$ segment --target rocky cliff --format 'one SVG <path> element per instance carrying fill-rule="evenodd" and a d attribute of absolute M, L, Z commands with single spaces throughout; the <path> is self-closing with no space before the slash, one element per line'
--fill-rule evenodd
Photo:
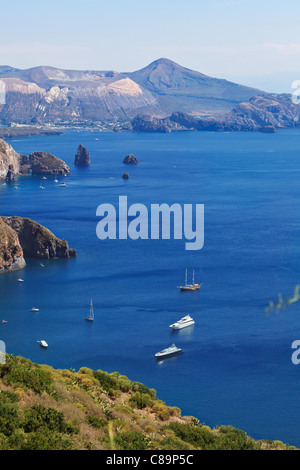
<path fill-rule="evenodd" d="M 90 155 L 86 148 L 84 147 L 80 144 L 77 150 L 77 152 L 75 156 L 75 165 L 78 166 L 89 166 L 90 164 Z"/>
<path fill-rule="evenodd" d="M 50 153 L 42 152 L 38 151 L 32 153 L 28 156 L 22 155 L 20 157 L 20 174 L 27 174 L 30 172 L 37 175 L 67 175 L 71 172 L 69 168 L 64 161 L 56 157 Z"/>
<path fill-rule="evenodd" d="M 56 157 L 50 153 L 42 152 L 33 152 L 28 156 L 19 154 L 6 142 L 2 139 L 0 139 L 0 179 L 12 180 L 15 176 L 30 173 L 40 175 L 68 175 L 71 171 L 64 161 Z"/>
<path fill-rule="evenodd" d="M 0 140 L 0 179 L 5 179 L 9 170 L 11 173 L 19 174 L 20 168 L 20 155 L 16 152 L 14 150 L 8 143 L 1 139 Z"/>
<path fill-rule="evenodd" d="M 135 132 L 153 132 L 160 128 L 166 127 L 170 130 L 175 130 L 218 131 L 256 131 L 274 133 L 277 128 L 288 128 L 300 126 L 300 107 L 292 103 L 289 95 L 260 95 L 252 98 L 249 101 L 240 103 L 229 112 L 222 115 L 209 115 L 197 116 L 181 112 L 175 112 L 168 117 L 155 120 L 155 125 L 150 125 L 154 120 L 147 115 L 140 115 L 132 120 L 132 127 Z"/>
<path fill-rule="evenodd" d="M 58 238 L 49 230 L 38 223 L 28 218 L 23 218 L 14 216 L 12 217 L 1 217 L 0 220 L 16 234 L 23 251 L 24 257 L 45 259 L 56 258 L 68 258 L 76 256 L 76 252 L 74 249 L 70 249 L 67 241 Z"/>
<path fill-rule="evenodd" d="M 21 269 L 26 265 L 23 255 L 23 251 L 19 241 L 17 233 L 10 227 L 0 218 L 0 273 Z"/>

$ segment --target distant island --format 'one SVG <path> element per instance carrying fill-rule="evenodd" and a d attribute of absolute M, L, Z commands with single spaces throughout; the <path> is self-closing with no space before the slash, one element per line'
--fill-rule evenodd
<path fill-rule="evenodd" d="M 225 80 L 211 77 L 199 72 L 188 69 L 165 58 L 160 58 L 142 69 L 134 72 L 122 73 L 114 71 L 68 70 L 45 66 L 23 70 L 0 65 L 0 78 L 5 86 L 6 96 L 5 104 L 0 104 L 0 123 L 3 137 L 23 135 L 34 135 L 29 132 L 52 133 L 64 128 L 79 128 L 92 127 L 114 131 L 157 132 L 166 133 L 177 130 L 214 131 L 257 131 L 274 133 L 277 128 L 298 127 L 300 120 L 300 107 L 292 103 L 290 94 L 273 94 Z"/>

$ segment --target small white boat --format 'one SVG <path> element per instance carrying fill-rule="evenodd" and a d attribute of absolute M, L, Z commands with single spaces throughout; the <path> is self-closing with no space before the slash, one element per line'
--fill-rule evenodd
<path fill-rule="evenodd" d="M 40 263 L 40 266 L 43 267 L 44 267 L 44 264 Z"/>
<path fill-rule="evenodd" d="M 40 186 L 39 189 L 43 189 L 42 190 L 46 188 L 42 186 Z"/>
<path fill-rule="evenodd" d="M 195 322 L 191 316 L 190 315 L 186 315 L 186 316 L 177 321 L 173 324 L 169 325 L 169 327 L 175 330 L 178 330 L 186 327 L 191 326 L 195 324 Z"/>
<path fill-rule="evenodd" d="M 46 341 L 44 340 L 40 340 L 42 341 L 38 341 L 41 347 L 46 348 L 48 347 L 48 345 Z"/>
<path fill-rule="evenodd" d="M 47 177 L 43 176 L 42 178 L 43 180 L 47 180 Z"/>
<path fill-rule="evenodd" d="M 31 312 L 39 312 L 39 309 L 34 307 L 31 309 Z"/>
<path fill-rule="evenodd" d="M 24 280 L 20 278 L 16 280 L 21 283 L 25 281 Z"/>
<path fill-rule="evenodd" d="M 171 346 L 155 354 L 155 357 L 159 359 L 160 358 L 169 357 L 171 356 L 182 352 L 182 349 L 179 348 L 175 346 L 174 342 Z"/>
<path fill-rule="evenodd" d="M 58 180 L 56 179 L 55 178 L 54 183 L 58 183 Z"/>
<path fill-rule="evenodd" d="M 61 182 L 63 183 L 59 184 L 60 187 L 66 187 L 67 186 L 65 182 Z"/>

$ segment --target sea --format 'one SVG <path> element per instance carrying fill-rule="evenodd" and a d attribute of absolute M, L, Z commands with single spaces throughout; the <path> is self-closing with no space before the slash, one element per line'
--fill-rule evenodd
<path fill-rule="evenodd" d="M 62 188 L 50 177 L 25 176 L 10 184 L 0 183 L 1 215 L 28 217 L 46 226 L 58 237 L 66 240 L 77 252 L 77 258 L 49 260 L 28 259 L 25 270 L 0 275 L 0 323 L 0 339 L 5 342 L 7 352 L 58 368 L 78 369 L 84 367 L 111 372 L 117 371 L 156 390 L 158 397 L 169 405 L 180 407 L 183 415 L 193 415 L 208 426 L 229 425 L 242 429 L 255 439 L 274 439 L 300 447 L 300 366 L 292 362 L 293 342 L 300 339 L 300 304 L 296 302 L 283 309 L 266 312 L 269 301 L 277 302 L 280 295 L 285 299 L 294 295 L 294 290 L 300 279 L 300 129 L 281 130 L 273 134 L 246 132 L 219 133 L 209 132 L 173 132 L 169 134 L 65 130 L 62 135 L 37 136 L 8 140 L 15 150 L 23 154 L 39 151 L 50 152 L 70 165 L 71 175 L 58 179 L 68 184 Z M 98 239 L 96 230 L 99 219 L 96 214 L 99 204 L 110 204 L 118 209 L 119 196 L 127 196 L 128 205 L 138 203 L 150 208 L 151 204 L 204 204 L 204 247 L 199 250 L 185 250 L 185 239 Z M 73 165 L 78 144 L 85 146 L 91 155 L 91 167 L 80 168 Z M 194 326 L 175 332 L 168 326 L 188 313 L 196 321 Z M 173 344 L 184 350 L 181 354 L 162 360 L 156 360 L 155 353 Z M 200 291 L 182 292 L 177 287 L 185 282 L 185 270 L 191 283 L 193 269 L 196 283 L 202 284 Z M 123 164 L 124 157 L 132 152 L 141 163 L 129 166 Z M 93 298 L 95 320 L 89 323 L 84 319 Z M 42 350 L 39 340 L 45 340 L 49 346 Z M 39 308 L 39 313 L 30 312 L 32 307 Z M 121 179 L 126 170 L 130 179 Z"/>

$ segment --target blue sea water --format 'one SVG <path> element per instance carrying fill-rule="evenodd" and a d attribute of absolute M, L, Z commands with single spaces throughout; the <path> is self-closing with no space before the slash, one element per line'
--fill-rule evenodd
<path fill-rule="evenodd" d="M 182 132 L 167 134 L 106 133 L 66 131 L 63 135 L 30 137 L 8 141 L 17 151 L 24 154 L 39 150 L 50 152 L 66 161 L 72 169 L 65 188 L 61 188 L 50 178 L 42 183 L 46 190 L 39 190 L 40 177 L 22 177 L 15 184 L 0 186 L 1 214 L 29 217 L 46 226 L 61 238 L 67 239 L 78 255 L 76 259 L 43 261 L 44 269 L 38 260 L 28 260 L 24 270 L 0 276 L 1 319 L 8 321 L 0 326 L 0 339 L 4 340 L 8 352 L 57 367 L 78 369 L 83 366 L 110 371 L 116 371 L 156 389 L 159 398 L 210 425 L 229 424 L 244 430 L 254 438 L 278 439 L 300 447 L 299 405 L 300 367 L 291 362 L 291 343 L 300 337 L 300 305 L 296 303 L 280 313 L 265 314 L 265 306 L 280 293 L 285 297 L 291 296 L 300 278 L 300 130 L 280 130 L 277 134 Z M 96 207 L 102 203 L 111 203 L 117 207 L 119 195 L 127 195 L 129 204 L 175 203 L 205 205 L 205 244 L 201 251 L 185 251 L 184 240 L 99 240 L 96 235 Z M 183 283 L 186 268 L 195 271 L 196 282 L 203 282 L 200 292 L 182 293 L 176 287 Z M 80 142 L 90 151 L 92 164 L 89 168 L 74 167 L 74 156 Z M 173 342 L 184 350 L 183 354 L 158 362 L 153 355 Z M 168 325 L 188 313 L 196 320 L 195 327 L 173 333 Z M 92 296 L 96 320 L 91 324 L 83 319 Z M 128 167 L 121 162 L 127 153 L 134 153 L 142 163 Z M 50 346 L 47 350 L 41 349 L 36 341 L 44 338 Z M 130 177 L 126 182 L 120 177 L 128 170 Z M 33 306 L 40 308 L 39 314 L 30 311 Z M 20 276 L 25 281 L 21 284 L 16 281 Z"/>

